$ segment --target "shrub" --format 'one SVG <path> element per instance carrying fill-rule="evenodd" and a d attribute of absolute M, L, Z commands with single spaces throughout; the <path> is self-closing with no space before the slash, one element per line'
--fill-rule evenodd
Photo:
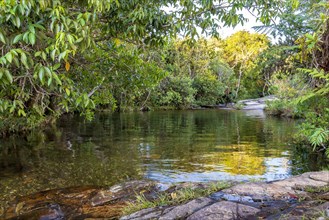
<path fill-rule="evenodd" d="M 195 98 L 195 104 L 202 106 L 203 105 L 215 105 L 222 101 L 222 98 L 225 94 L 225 88 L 223 84 L 224 83 L 219 82 L 215 76 L 208 74 L 209 75 L 204 75 L 195 77 L 193 81 L 193 87 L 196 91 Z"/>

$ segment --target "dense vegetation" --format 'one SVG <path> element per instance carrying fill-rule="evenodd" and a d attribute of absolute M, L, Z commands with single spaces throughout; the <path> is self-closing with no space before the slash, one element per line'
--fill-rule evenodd
<path fill-rule="evenodd" d="M 299 141 L 313 145 L 315 149 L 323 151 L 328 149 L 329 137 L 329 103 L 328 99 L 329 85 L 329 49 L 328 45 L 329 31 L 328 15 L 329 3 L 323 0 L 289 0 L 284 3 L 278 0 L 265 1 L 261 0 L 218 1 L 208 0 L 163 0 L 159 1 L 139 0 L 105 1 L 91 0 L 85 1 L 37 0 L 0 0 L 0 7 L 0 131 L 4 135 L 33 128 L 52 121 L 65 113 L 74 112 L 84 115 L 87 119 L 91 119 L 95 109 L 109 109 L 113 111 L 145 110 L 164 108 L 176 108 L 180 109 L 231 102 L 239 99 L 274 94 L 281 99 L 269 105 L 269 113 L 294 117 L 302 117 L 306 119 L 299 132 Z M 233 26 L 246 21 L 241 12 L 242 8 L 257 15 L 264 25 L 256 28 L 261 32 L 255 34 L 244 31 L 240 31 L 225 39 L 221 39 L 218 33 L 220 25 Z M 279 39 L 276 43 L 271 42 L 264 32 Z"/>

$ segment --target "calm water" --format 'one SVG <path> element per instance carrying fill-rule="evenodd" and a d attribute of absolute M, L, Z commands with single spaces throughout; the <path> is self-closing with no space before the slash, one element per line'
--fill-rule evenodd
<path fill-rule="evenodd" d="M 266 117 L 262 111 L 197 110 L 199 111 L 178 111 L 114 114 L 98 114 L 93 122 L 86 122 L 78 116 L 67 116 L 60 121 L 57 126 L 51 127 L 45 132 L 36 131 L 26 139 L 18 137 L 0 140 L 0 197 L 3 201 L 11 199 L 15 196 L 48 189 L 72 186 L 89 185 L 110 185 L 133 179 L 150 179 L 165 182 L 260 179 L 267 180 L 276 180 L 305 171 L 321 169 L 324 162 L 315 155 L 309 156 L 301 151 L 297 151 L 289 144 L 296 122 L 291 120 L 282 120 Z"/>

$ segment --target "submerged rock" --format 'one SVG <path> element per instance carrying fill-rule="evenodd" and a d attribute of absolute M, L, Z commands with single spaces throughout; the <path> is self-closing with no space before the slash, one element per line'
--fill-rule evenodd
<path fill-rule="evenodd" d="M 1 218 L 8 219 L 41 219 L 45 220 L 58 219 L 74 219 L 78 218 L 82 219 L 89 218 L 116 218 L 121 215 L 121 210 L 125 207 L 127 202 L 135 199 L 137 195 L 143 195 L 147 198 L 151 198 L 158 188 L 155 182 L 147 181 L 133 181 L 122 184 L 119 184 L 109 188 L 93 187 L 75 187 L 63 189 L 51 190 L 46 191 L 19 198 L 11 202 L 9 208 L 5 210 Z"/>

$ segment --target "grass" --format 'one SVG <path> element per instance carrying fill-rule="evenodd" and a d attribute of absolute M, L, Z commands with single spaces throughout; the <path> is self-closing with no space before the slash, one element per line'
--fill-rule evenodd
<path fill-rule="evenodd" d="M 325 185 L 327 186 L 313 187 L 309 186 L 305 187 L 305 191 L 311 193 L 325 193 L 329 192 L 329 185 Z"/>
<path fill-rule="evenodd" d="M 209 184 L 209 187 L 203 188 L 185 188 L 177 190 L 171 193 L 166 192 L 160 193 L 156 199 L 149 201 L 145 196 L 141 194 L 136 196 L 136 200 L 133 202 L 128 202 L 127 206 L 123 210 L 123 215 L 127 215 L 138 211 L 143 209 L 152 208 L 160 206 L 168 206 L 181 204 L 199 197 L 207 196 L 213 193 L 229 187 L 233 184 L 225 182 L 217 182 Z"/>

